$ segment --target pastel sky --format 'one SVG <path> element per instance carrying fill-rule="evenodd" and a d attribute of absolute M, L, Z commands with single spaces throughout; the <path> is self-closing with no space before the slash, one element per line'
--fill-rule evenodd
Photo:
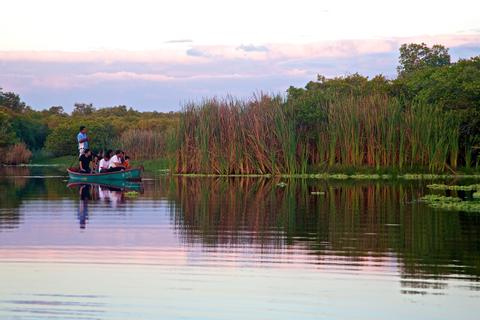
<path fill-rule="evenodd" d="M 335 76 L 358 72 L 370 76 L 380 73 L 390 77 L 395 77 L 399 46 L 406 42 L 440 43 L 450 47 L 453 59 L 480 55 L 480 1 L 465 0 L 449 1 L 405 0 L 401 1 L 351 0 L 298 0 L 292 1 L 230 0 L 201 0 L 150 1 L 92 0 L 74 1 L 54 0 L 2 0 L 0 26 L 0 88 L 17 92 L 28 104 L 37 109 L 60 105 L 70 112 L 75 102 L 90 102 L 98 107 L 124 104 L 142 110 L 170 111 L 180 109 L 185 102 L 211 96 L 231 95 L 245 97 L 259 91 L 282 93 L 291 85 L 303 86 L 318 75 Z"/>

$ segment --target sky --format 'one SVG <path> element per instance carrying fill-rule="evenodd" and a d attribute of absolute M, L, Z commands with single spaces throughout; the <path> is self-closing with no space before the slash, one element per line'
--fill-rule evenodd
<path fill-rule="evenodd" d="M 453 60 L 480 55 L 480 1 L 464 0 L 451 1 L 409 0 L 396 1 L 356 0 L 297 0 L 293 1 L 231 0 L 201 0 L 150 1 L 96 0 L 71 1 L 57 0 L 1 0 L 2 16 L 0 20 L 0 89 L 17 92 L 26 103 L 37 109 L 60 105 L 70 112 L 75 102 L 93 103 L 97 107 L 125 105 L 141 110 L 178 111 L 185 103 L 213 96 L 222 97 L 229 95 L 244 98 L 259 92 L 282 93 L 291 85 L 301 87 L 321 74 L 329 77 L 346 75 L 358 72 L 369 77 L 380 73 L 395 78 L 399 46 L 403 43 L 424 42 L 430 45 L 438 43 L 449 47 Z"/>

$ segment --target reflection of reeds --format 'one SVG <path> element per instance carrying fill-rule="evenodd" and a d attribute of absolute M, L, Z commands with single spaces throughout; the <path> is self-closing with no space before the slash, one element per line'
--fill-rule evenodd
<path fill-rule="evenodd" d="M 263 95 L 247 101 L 213 99 L 205 101 L 200 105 L 188 105 L 182 114 L 177 136 L 176 160 L 178 173 L 253 174 L 303 173 L 310 167 L 317 169 L 334 166 L 388 168 L 426 167 L 432 170 L 444 170 L 447 164 L 456 168 L 458 155 L 458 124 L 456 118 L 435 107 L 418 103 L 403 107 L 397 100 L 384 95 L 375 94 L 361 97 L 340 97 L 317 107 L 320 113 L 326 115 L 309 127 L 302 126 L 297 119 L 295 106 L 284 102 L 282 98 Z"/>
<path fill-rule="evenodd" d="M 377 257 L 380 264 L 382 259 L 394 256 L 403 262 L 403 271 L 408 274 L 422 272 L 432 274 L 467 273 L 480 277 L 480 267 L 473 262 L 480 260 L 480 251 L 470 244 L 479 242 L 478 222 L 470 221 L 465 226 L 458 215 L 439 213 L 432 214 L 421 203 L 414 203 L 424 192 L 421 182 L 409 182 L 405 184 L 378 182 L 358 182 L 352 183 L 289 179 L 285 188 L 277 187 L 276 180 L 239 178 L 221 179 L 176 177 L 172 180 L 173 186 L 170 192 L 178 206 L 174 214 L 176 228 L 182 240 L 188 243 L 199 242 L 209 246 L 255 246 L 265 251 L 294 245 L 315 253 L 320 261 L 323 255 L 333 254 L 343 256 L 352 263 L 361 263 L 365 256 Z M 449 264 L 437 265 L 445 262 L 444 257 L 454 256 L 464 264 L 473 267 L 460 269 Z M 312 195 L 310 191 L 324 191 L 325 195 Z M 448 239 L 459 239 L 455 243 Z"/>

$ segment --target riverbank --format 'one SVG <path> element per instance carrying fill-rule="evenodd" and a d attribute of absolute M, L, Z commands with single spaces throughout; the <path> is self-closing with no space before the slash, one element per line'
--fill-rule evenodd
<path fill-rule="evenodd" d="M 30 165 L 41 165 L 56 166 L 60 168 L 65 170 L 70 167 L 78 165 L 77 157 L 73 156 L 63 156 L 61 157 L 47 158 L 39 159 L 32 161 Z M 135 167 L 143 166 L 145 171 L 145 172 L 154 174 L 163 173 L 168 170 L 168 163 L 167 159 L 161 158 L 162 159 L 148 160 L 142 160 L 132 161 L 132 166 Z"/>
<path fill-rule="evenodd" d="M 232 174 L 228 175 L 216 174 L 173 174 L 178 176 L 195 177 L 215 177 L 232 178 L 237 177 L 260 178 L 269 178 L 273 177 L 280 178 L 297 178 L 320 179 L 345 180 L 351 179 L 354 180 L 386 180 L 393 179 L 416 180 L 467 179 L 480 179 L 480 170 L 470 169 L 466 169 L 459 170 L 455 173 L 434 173 L 430 172 L 425 168 L 418 168 L 400 171 L 395 169 L 387 168 L 382 168 L 379 170 L 372 168 L 342 168 L 338 167 L 324 172 L 297 174 Z M 146 173 L 153 174 L 164 174 L 169 172 L 169 163 L 168 159 L 163 158 L 152 160 L 138 160 L 132 162 L 132 166 L 136 167 L 143 166 Z M 77 165 L 77 158 L 74 156 L 63 156 L 59 157 L 38 159 L 31 162 L 31 165 L 41 165 L 56 166 L 65 170 L 69 167 Z"/>

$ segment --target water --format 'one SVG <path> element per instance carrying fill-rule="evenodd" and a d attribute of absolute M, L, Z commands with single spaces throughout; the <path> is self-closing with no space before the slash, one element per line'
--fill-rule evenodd
<path fill-rule="evenodd" d="M 388 319 L 477 319 L 480 308 L 480 214 L 433 210 L 415 200 L 427 192 L 424 182 L 331 182 L 312 180 L 289 180 L 285 188 L 276 187 L 277 181 L 265 179 L 159 178 L 144 180 L 137 197 L 127 197 L 121 188 L 68 187 L 63 174 L 52 169 L 32 168 L 0 168 L 0 319 Z M 311 191 L 324 191 L 326 195 L 312 195 Z"/>

